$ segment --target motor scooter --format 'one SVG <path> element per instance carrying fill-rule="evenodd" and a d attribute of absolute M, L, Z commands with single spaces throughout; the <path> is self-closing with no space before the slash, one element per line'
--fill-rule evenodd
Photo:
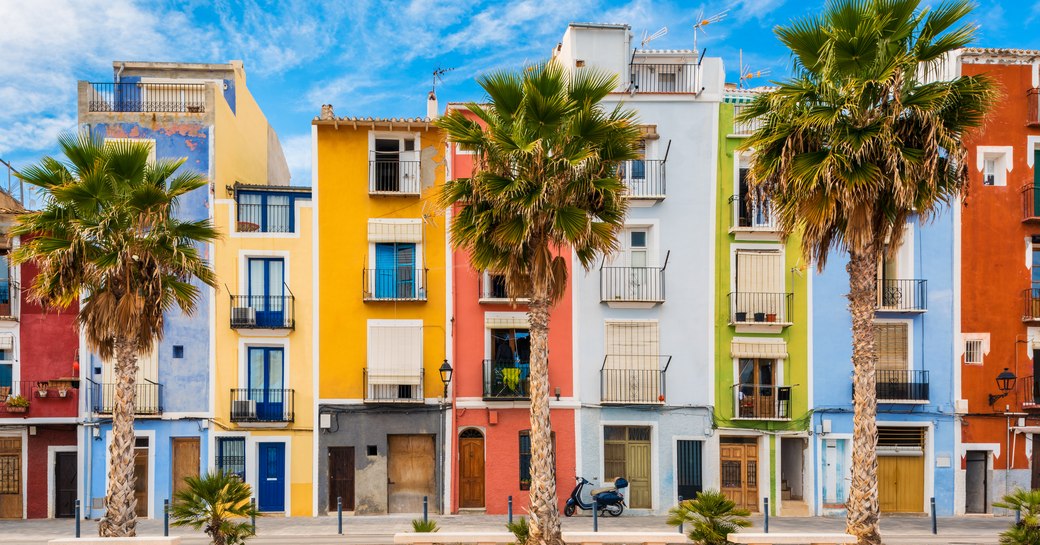
<path fill-rule="evenodd" d="M 585 510 L 591 510 L 594 503 L 601 513 L 605 512 L 614 517 L 620 516 L 624 509 L 624 496 L 619 490 L 628 486 L 628 482 L 623 478 L 616 479 L 612 486 L 608 486 L 591 489 L 592 503 L 587 503 L 582 500 L 581 495 L 584 487 L 594 484 L 580 476 L 576 478 L 577 483 L 566 503 L 563 514 L 568 517 L 572 516 L 578 508 Z"/>

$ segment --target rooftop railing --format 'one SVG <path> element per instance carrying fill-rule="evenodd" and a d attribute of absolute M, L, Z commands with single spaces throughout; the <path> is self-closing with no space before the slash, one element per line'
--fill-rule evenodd
<path fill-rule="evenodd" d="M 699 90 L 697 86 L 697 72 L 698 66 L 694 64 L 665 64 L 631 63 L 630 68 L 632 90 L 637 93 L 697 93 Z"/>
<path fill-rule="evenodd" d="M 201 83 L 151 83 L 132 82 L 128 83 L 90 83 L 90 95 L 87 99 L 89 112 L 143 113 L 204 113 L 206 105 L 206 85 Z"/>

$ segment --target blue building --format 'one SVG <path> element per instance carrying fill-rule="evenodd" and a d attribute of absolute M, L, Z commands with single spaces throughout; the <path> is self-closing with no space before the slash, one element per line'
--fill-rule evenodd
<path fill-rule="evenodd" d="M 879 266 L 879 289 L 875 326 L 878 355 L 877 393 L 879 401 L 877 419 L 879 429 L 878 456 L 879 499 L 881 512 L 927 513 L 931 497 L 935 498 L 938 515 L 953 515 L 957 427 L 954 381 L 954 261 L 953 212 L 947 211 L 929 223 L 908 222 L 901 246 Z M 848 280 L 846 255 L 833 254 L 824 272 L 813 277 L 811 310 L 812 322 L 813 413 L 815 490 L 813 507 L 816 514 L 842 514 L 849 490 L 853 424 L 851 344 L 851 320 L 847 307 Z"/>

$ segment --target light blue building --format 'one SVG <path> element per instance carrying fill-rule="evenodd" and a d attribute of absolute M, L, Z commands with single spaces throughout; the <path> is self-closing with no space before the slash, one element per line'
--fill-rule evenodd
<path fill-rule="evenodd" d="M 879 497 L 881 512 L 928 513 L 930 499 L 934 496 L 938 515 L 953 515 L 957 429 L 954 387 L 954 262 L 953 213 L 948 210 L 934 220 L 923 225 L 915 221 L 907 223 L 902 246 L 879 266 L 879 292 L 875 322 L 878 354 Z M 842 514 L 849 490 L 853 424 L 851 344 L 851 320 L 848 310 L 847 256 L 833 254 L 824 272 L 813 277 L 812 298 L 813 417 L 815 489 L 814 511 L 818 514 Z"/>

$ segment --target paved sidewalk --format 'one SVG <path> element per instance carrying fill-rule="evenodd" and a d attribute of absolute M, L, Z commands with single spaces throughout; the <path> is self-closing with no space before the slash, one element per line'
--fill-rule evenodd
<path fill-rule="evenodd" d="M 257 536 L 247 543 L 261 545 L 271 544 L 344 545 L 379 545 L 393 543 L 393 533 L 410 531 L 412 515 L 344 517 L 344 536 L 337 535 L 337 517 L 302 518 L 264 517 L 257 520 Z M 890 545 L 974 544 L 991 545 L 998 543 L 998 534 L 1012 522 L 1011 518 L 976 516 L 938 519 L 939 535 L 932 536 L 930 518 L 914 516 L 891 516 L 881 518 L 883 541 Z M 58 537 L 73 536 L 74 521 L 62 520 L 0 521 L 0 545 L 41 544 Z M 844 520 L 840 518 L 774 518 L 770 519 L 770 532 L 838 532 L 844 529 Z M 504 530 L 505 516 L 483 515 L 432 516 L 444 531 L 471 531 Z M 677 531 L 665 523 L 665 517 L 635 516 L 624 515 L 619 518 L 600 518 L 600 531 Z M 171 528 L 171 534 L 183 536 L 185 544 L 201 545 L 209 542 L 204 535 L 185 528 Z M 592 530 L 591 516 L 576 516 L 563 521 L 565 530 Z M 141 520 L 138 524 L 138 535 L 162 535 L 162 520 Z M 82 535 L 94 535 L 97 521 L 81 521 Z M 762 531 L 763 517 L 753 517 L 754 527 L 750 531 Z"/>

